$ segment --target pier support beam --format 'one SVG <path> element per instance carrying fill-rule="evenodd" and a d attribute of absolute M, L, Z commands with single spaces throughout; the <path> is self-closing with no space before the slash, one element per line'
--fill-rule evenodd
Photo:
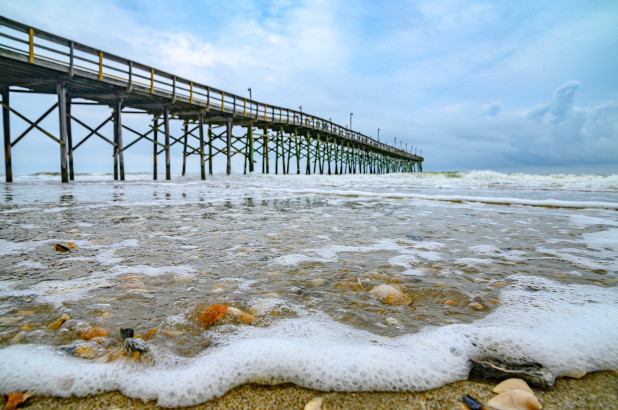
<path fill-rule="evenodd" d="M 188 123 L 185 119 L 184 126 L 184 134 L 183 153 L 182 172 L 182 176 L 185 176 L 186 172 L 186 163 L 187 153 L 188 133 Z"/>
<path fill-rule="evenodd" d="M 61 180 L 64 184 L 69 182 L 69 178 L 67 166 L 67 112 L 66 108 L 67 100 L 66 96 L 67 92 L 67 84 L 63 82 L 59 82 L 57 85 L 59 119 L 60 154 L 61 176 Z"/>
<path fill-rule="evenodd" d="M 157 171 L 158 143 L 157 145 L 158 139 L 158 117 L 154 117 L 153 141 L 154 139 L 153 146 L 153 180 L 157 180 Z"/>
<path fill-rule="evenodd" d="M 120 180 L 125 181 L 124 164 L 123 152 L 122 129 L 122 99 L 117 99 L 114 115 L 114 179 L 118 181 L 118 171 L 120 171 L 119 174 Z"/>
<path fill-rule="evenodd" d="M 71 119 L 71 110 L 72 102 L 70 97 L 67 97 L 67 104 L 66 108 L 67 116 L 67 133 L 68 153 L 69 177 L 70 181 L 74 181 L 74 173 L 73 150 L 72 132 Z"/>
<path fill-rule="evenodd" d="M 4 140 L 5 175 L 6 181 L 8 183 L 13 181 L 12 175 L 11 152 L 10 120 L 10 112 L 8 108 L 10 106 L 9 99 L 9 93 L 10 95 L 9 87 L 4 87 L 1 91 L 2 96 L 3 110 L 3 118 Z"/>
<path fill-rule="evenodd" d="M 249 149 L 249 172 L 252 173 L 254 172 L 254 154 L 253 133 L 253 127 L 250 123 L 247 130 L 247 134 Z"/>
<path fill-rule="evenodd" d="M 199 134 L 200 144 L 200 161 L 201 177 L 201 181 L 206 179 L 205 167 L 204 148 L 204 114 L 200 113 L 198 117 Z"/>
<path fill-rule="evenodd" d="M 226 151 L 227 161 L 226 171 L 227 175 L 231 175 L 232 168 L 231 165 L 231 160 L 232 138 L 232 120 L 228 119 L 226 123 L 226 131 L 227 147 Z"/>
<path fill-rule="evenodd" d="M 166 180 L 171 180 L 170 156 L 170 137 L 169 114 L 169 107 L 165 106 L 163 110 L 164 121 L 165 143 L 165 150 L 166 172 Z"/>

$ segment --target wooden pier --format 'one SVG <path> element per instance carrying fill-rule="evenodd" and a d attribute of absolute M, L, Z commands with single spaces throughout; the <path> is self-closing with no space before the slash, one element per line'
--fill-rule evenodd
<path fill-rule="evenodd" d="M 59 144 L 60 150 L 60 175 L 63 183 L 74 179 L 73 158 L 79 147 L 94 135 L 109 143 L 113 152 L 114 180 L 124 180 L 124 152 L 142 140 L 153 146 L 153 178 L 157 179 L 157 159 L 164 153 L 166 180 L 171 178 L 170 147 L 179 143 L 183 151 L 182 173 L 185 174 L 187 157 L 199 157 L 202 180 L 212 173 L 214 156 L 221 155 L 226 158 L 228 175 L 232 170 L 232 158 L 239 155 L 244 161 L 244 172 L 254 172 L 259 159 L 262 173 L 324 173 L 333 174 L 356 173 L 422 172 L 423 157 L 404 149 L 388 145 L 329 121 L 303 112 L 255 101 L 180 77 L 5 18 L 0 16 L 0 90 L 2 98 L 6 182 L 12 182 L 11 149 L 31 131 L 36 129 Z M 10 94 L 15 92 L 57 95 L 58 101 L 37 119 L 31 120 L 10 105 Z M 96 126 L 90 126 L 72 114 L 71 107 L 75 104 L 96 104 L 110 107 L 109 117 Z M 153 120 L 146 131 L 135 130 L 123 123 L 123 113 L 148 115 Z M 43 129 L 40 123 L 55 110 L 58 114 L 59 124 L 57 136 Z M 30 125 L 16 138 L 11 138 L 11 113 Z M 169 129 L 171 120 L 182 121 L 182 135 L 172 136 Z M 78 141 L 72 130 L 75 123 L 89 131 Z M 109 122 L 113 122 L 113 135 L 105 135 L 101 130 Z"/>

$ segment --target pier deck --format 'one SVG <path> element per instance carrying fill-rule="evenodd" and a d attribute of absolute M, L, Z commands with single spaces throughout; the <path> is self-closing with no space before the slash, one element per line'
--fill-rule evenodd
<path fill-rule="evenodd" d="M 237 155 L 244 157 L 244 172 L 253 172 L 259 156 L 263 173 L 269 173 L 273 164 L 275 173 L 291 173 L 291 161 L 296 173 L 300 173 L 302 160 L 305 173 L 377 173 L 422 171 L 423 157 L 409 151 L 382 143 L 360 133 L 314 115 L 249 99 L 180 77 L 5 18 L 0 16 L 0 89 L 2 96 L 6 182 L 12 182 L 11 148 L 35 128 L 54 140 L 60 145 L 60 172 L 63 183 L 74 179 L 73 152 L 91 137 L 96 136 L 108 142 L 114 151 L 114 178 L 124 180 L 124 151 L 143 139 L 153 144 L 153 178 L 157 178 L 157 157 L 165 153 L 166 179 L 170 179 L 170 147 L 179 143 L 183 150 L 183 175 L 185 171 L 187 156 L 199 155 L 202 179 L 206 178 L 206 166 L 212 175 L 212 159 L 220 154 L 227 158 L 227 174 L 231 173 L 231 158 Z M 58 95 L 58 101 L 37 120 L 31 120 L 10 105 L 10 94 L 16 92 Z M 71 105 L 88 103 L 110 106 L 110 116 L 97 127 L 91 127 L 71 114 Z M 137 131 L 122 124 L 122 114 L 129 111 L 152 116 L 152 124 L 146 132 Z M 43 129 L 39 123 L 53 111 L 58 111 L 59 124 L 57 136 Z M 16 138 L 11 139 L 10 114 L 27 122 L 30 126 Z M 176 138 L 170 134 L 170 120 L 182 120 L 184 132 Z M 76 123 L 90 132 L 79 142 L 73 140 L 72 127 Z M 113 124 L 113 135 L 105 135 L 99 130 L 111 120 Z M 122 139 L 128 135 L 134 136 L 134 140 L 125 145 Z"/>

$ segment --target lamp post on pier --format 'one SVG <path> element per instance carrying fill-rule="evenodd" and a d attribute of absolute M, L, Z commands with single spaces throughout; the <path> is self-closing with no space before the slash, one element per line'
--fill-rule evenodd
<path fill-rule="evenodd" d="M 350 130 L 352 130 L 352 119 L 353 113 L 350 113 Z"/>
<path fill-rule="evenodd" d="M 250 86 L 248 89 L 248 90 L 250 97 L 250 101 L 252 98 L 252 90 Z"/>

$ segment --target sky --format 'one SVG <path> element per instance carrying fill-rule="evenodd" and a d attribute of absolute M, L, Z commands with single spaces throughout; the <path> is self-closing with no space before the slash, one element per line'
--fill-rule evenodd
<path fill-rule="evenodd" d="M 170 1 L 0 0 L 0 15 L 231 93 L 247 95 L 250 86 L 254 100 L 295 109 L 302 105 L 303 111 L 347 126 L 353 112 L 353 129 L 375 138 L 379 129 L 382 142 L 392 143 L 394 138 L 423 152 L 425 171 L 487 170 L 534 173 L 618 173 L 618 0 L 557 1 L 397 0 L 290 1 L 286 0 Z M 14 173 L 58 170 L 58 153 L 33 161 L 32 154 L 49 149 L 44 136 L 27 136 L 13 151 Z M 124 159 L 130 172 L 151 170 L 150 146 L 137 149 Z M 111 153 L 104 161 L 77 159 L 79 171 L 110 172 Z M 38 105 L 24 96 L 11 97 L 36 119 L 54 100 Z M 95 126 L 105 112 L 80 112 Z M 15 119 L 13 135 L 26 127 Z M 94 152 L 105 145 L 101 141 L 85 149 Z"/>

